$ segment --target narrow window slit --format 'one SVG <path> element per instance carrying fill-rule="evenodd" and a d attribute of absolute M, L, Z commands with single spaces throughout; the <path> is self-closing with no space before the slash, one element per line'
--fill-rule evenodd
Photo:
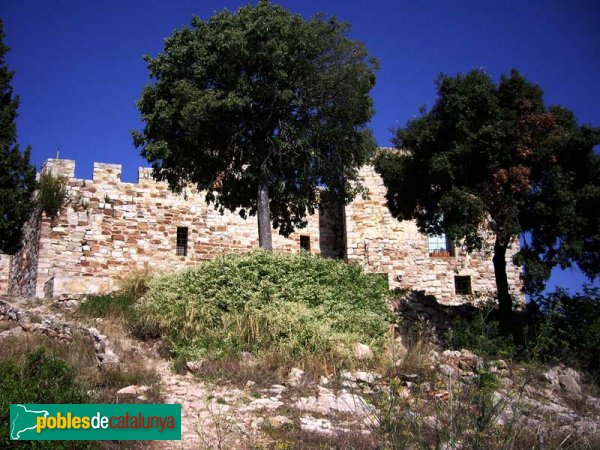
<path fill-rule="evenodd" d="M 176 252 L 177 256 L 187 256 L 188 238 L 188 227 L 177 227 L 177 245 Z"/>
<path fill-rule="evenodd" d="M 300 248 L 305 251 L 310 252 L 310 236 L 306 235 L 301 235 L 300 238 Z"/>

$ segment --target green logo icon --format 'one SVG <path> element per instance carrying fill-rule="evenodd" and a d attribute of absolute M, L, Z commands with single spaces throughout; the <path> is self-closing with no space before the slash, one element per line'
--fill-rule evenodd
<path fill-rule="evenodd" d="M 20 440 L 23 432 L 36 429 L 37 425 L 37 418 L 40 417 L 47 418 L 49 412 L 45 410 L 29 410 L 26 406 L 19 404 L 15 405 L 11 405 L 11 414 L 10 437 L 14 440 Z M 15 412 L 13 417 L 13 406 L 15 406 Z"/>

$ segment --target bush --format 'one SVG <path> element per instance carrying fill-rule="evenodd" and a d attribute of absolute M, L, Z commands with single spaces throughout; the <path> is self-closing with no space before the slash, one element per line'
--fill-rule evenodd
<path fill-rule="evenodd" d="M 600 341 L 600 288 L 584 286 L 584 292 L 571 295 L 562 287 L 551 293 L 538 296 L 535 301 L 527 305 L 527 311 L 515 314 L 515 331 L 520 345 L 515 345 L 513 339 L 500 332 L 495 304 L 490 303 L 479 309 L 472 321 L 460 318 L 455 320 L 448 335 L 448 344 L 453 349 L 468 349 L 482 356 L 514 359 L 535 363 L 562 362 L 586 371 L 592 376 L 596 383 L 600 384 Z"/>
<path fill-rule="evenodd" d="M 118 321 L 122 321 L 131 331 L 133 335 L 142 340 L 150 340 L 160 338 L 160 333 L 156 326 L 140 319 L 137 315 L 134 308 L 138 298 L 130 292 L 117 291 L 108 294 L 92 295 L 88 296 L 86 300 L 80 304 L 79 310 L 80 314 L 87 317 L 100 318 L 109 318 Z"/>
<path fill-rule="evenodd" d="M 67 196 L 66 183 L 64 178 L 56 176 L 49 172 L 45 172 L 40 175 L 38 186 L 38 196 L 37 200 L 43 212 L 44 211 L 48 217 L 54 217 L 57 215 Z"/>
<path fill-rule="evenodd" d="M 536 303 L 540 306 L 541 318 L 540 323 L 543 323 L 548 331 L 542 355 L 545 359 L 555 359 L 578 365 L 592 375 L 596 383 L 600 383 L 600 320 L 600 289 L 596 287 L 584 286 L 584 292 L 571 295 L 566 291 L 560 288 L 553 292 L 537 298 Z"/>
<path fill-rule="evenodd" d="M 277 353 L 287 359 L 319 355 L 330 355 L 343 360 L 352 358 L 351 345 L 358 341 L 378 348 L 382 345 L 391 315 L 386 300 L 389 293 L 387 281 L 378 276 L 366 274 L 357 266 L 313 256 L 309 254 L 289 255 L 256 251 L 245 255 L 229 255 L 177 273 L 159 276 L 150 282 L 149 290 L 136 306 L 138 322 L 158 329 L 168 340 L 174 356 L 215 359 L 234 355 L 241 351 Z"/>
<path fill-rule="evenodd" d="M 448 344 L 450 348 L 455 350 L 468 349 L 479 355 L 491 358 L 506 358 L 511 359 L 517 354 L 517 349 L 513 342 L 512 338 L 502 333 L 500 329 L 499 323 L 496 318 L 496 305 L 491 301 L 480 306 L 472 319 L 468 320 L 463 318 L 459 318 L 454 321 L 448 335 Z"/>
<path fill-rule="evenodd" d="M 57 441 L 22 441 L 16 442 L 9 439 L 10 414 L 8 406 L 12 403 L 84 403 L 89 400 L 83 388 L 75 381 L 75 372 L 70 366 L 60 359 L 47 356 L 44 349 L 41 348 L 33 352 L 28 353 L 24 358 L 5 358 L 0 360 L 0 380 L 2 380 L 2 387 L 0 391 L 0 448 L 7 448 L 19 448 L 54 449 L 93 448 L 89 443 L 75 442 L 64 443 Z"/>

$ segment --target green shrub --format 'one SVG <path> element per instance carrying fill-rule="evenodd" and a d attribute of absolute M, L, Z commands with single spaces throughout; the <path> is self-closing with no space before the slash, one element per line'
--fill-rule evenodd
<path fill-rule="evenodd" d="M 160 333 L 156 325 L 149 323 L 145 320 L 137 315 L 134 308 L 138 297 L 130 291 L 126 292 L 118 291 L 109 294 L 91 295 L 80 305 L 79 311 L 83 316 L 97 318 L 101 317 L 116 320 L 122 320 L 131 331 L 133 335 L 142 340 L 150 340 L 160 337 Z"/>
<path fill-rule="evenodd" d="M 517 354 L 517 349 L 513 342 L 512 338 L 502 333 L 495 315 L 496 305 L 492 302 L 488 302 L 479 308 L 472 319 L 459 318 L 454 321 L 448 335 L 448 344 L 450 348 L 455 350 L 468 349 L 479 355 L 491 358 L 506 358 L 511 359 Z"/>
<path fill-rule="evenodd" d="M 42 211 L 44 211 L 48 217 L 54 217 L 57 215 L 67 196 L 66 182 L 65 182 L 64 178 L 56 176 L 49 172 L 41 173 L 38 183 L 38 195 L 37 199 Z"/>
<path fill-rule="evenodd" d="M 381 346 L 391 316 L 386 300 L 389 293 L 387 281 L 378 276 L 366 274 L 357 266 L 313 256 L 309 254 L 290 255 L 257 251 L 247 254 L 221 257 L 196 267 L 172 274 L 158 276 L 149 283 L 149 290 L 136 306 L 138 322 L 159 329 L 168 340 L 174 356 L 217 358 L 234 355 L 241 351 L 266 352 L 292 358 L 328 354 L 343 359 L 352 357 L 351 344 L 360 342 L 377 347 Z"/>
<path fill-rule="evenodd" d="M 583 293 L 578 293 L 571 295 L 566 291 L 560 288 L 553 292 L 537 298 L 536 302 L 541 308 L 541 319 L 537 322 L 543 324 L 547 332 L 543 334 L 545 339 L 541 355 L 544 359 L 554 359 L 577 365 L 592 375 L 596 383 L 600 383 L 600 319 L 600 288 L 585 285 Z"/>
<path fill-rule="evenodd" d="M 0 380 L 2 380 L 2 387 L 0 391 L 0 448 L 7 448 L 18 448 L 41 449 L 66 449 L 93 448 L 87 443 L 80 442 L 38 441 L 10 441 L 9 436 L 10 417 L 8 405 L 18 403 L 87 403 L 88 398 L 84 390 L 75 380 L 74 370 L 62 360 L 47 356 L 44 349 L 40 348 L 20 359 L 14 358 L 5 358 L 0 360 Z"/>

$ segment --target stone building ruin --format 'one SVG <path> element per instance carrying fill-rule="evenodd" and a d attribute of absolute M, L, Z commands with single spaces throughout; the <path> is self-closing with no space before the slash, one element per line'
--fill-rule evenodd
<path fill-rule="evenodd" d="M 0 293 L 40 297 L 107 292 L 115 289 L 117 277 L 146 264 L 155 269 L 175 270 L 228 253 L 247 252 L 258 247 L 256 216 L 244 220 L 236 213 L 227 212 L 221 214 L 205 202 L 203 193 L 192 189 L 184 196 L 170 192 L 166 183 L 154 181 L 149 168 L 139 168 L 137 183 L 121 182 L 121 165 L 94 163 L 93 180 L 75 179 L 75 160 L 48 159 L 41 169 L 67 178 L 68 198 L 55 218 L 37 214 L 24 226 L 23 248 L 13 256 L 0 255 Z M 485 251 L 469 254 L 442 236 L 427 236 L 420 233 L 414 222 L 394 220 L 386 205 L 384 184 L 371 165 L 360 170 L 369 193 L 368 199 L 359 198 L 335 211 L 320 212 L 308 218 L 308 225 L 286 238 L 273 231 L 273 246 L 276 251 L 295 253 L 303 250 L 329 258 L 338 258 L 361 265 L 369 272 L 385 274 L 391 287 L 423 290 L 445 304 L 462 303 L 473 295 L 495 295 L 495 285 L 491 254 Z M 520 288 L 519 269 L 513 265 L 511 255 L 518 249 L 516 242 L 506 259 L 510 286 Z"/>

